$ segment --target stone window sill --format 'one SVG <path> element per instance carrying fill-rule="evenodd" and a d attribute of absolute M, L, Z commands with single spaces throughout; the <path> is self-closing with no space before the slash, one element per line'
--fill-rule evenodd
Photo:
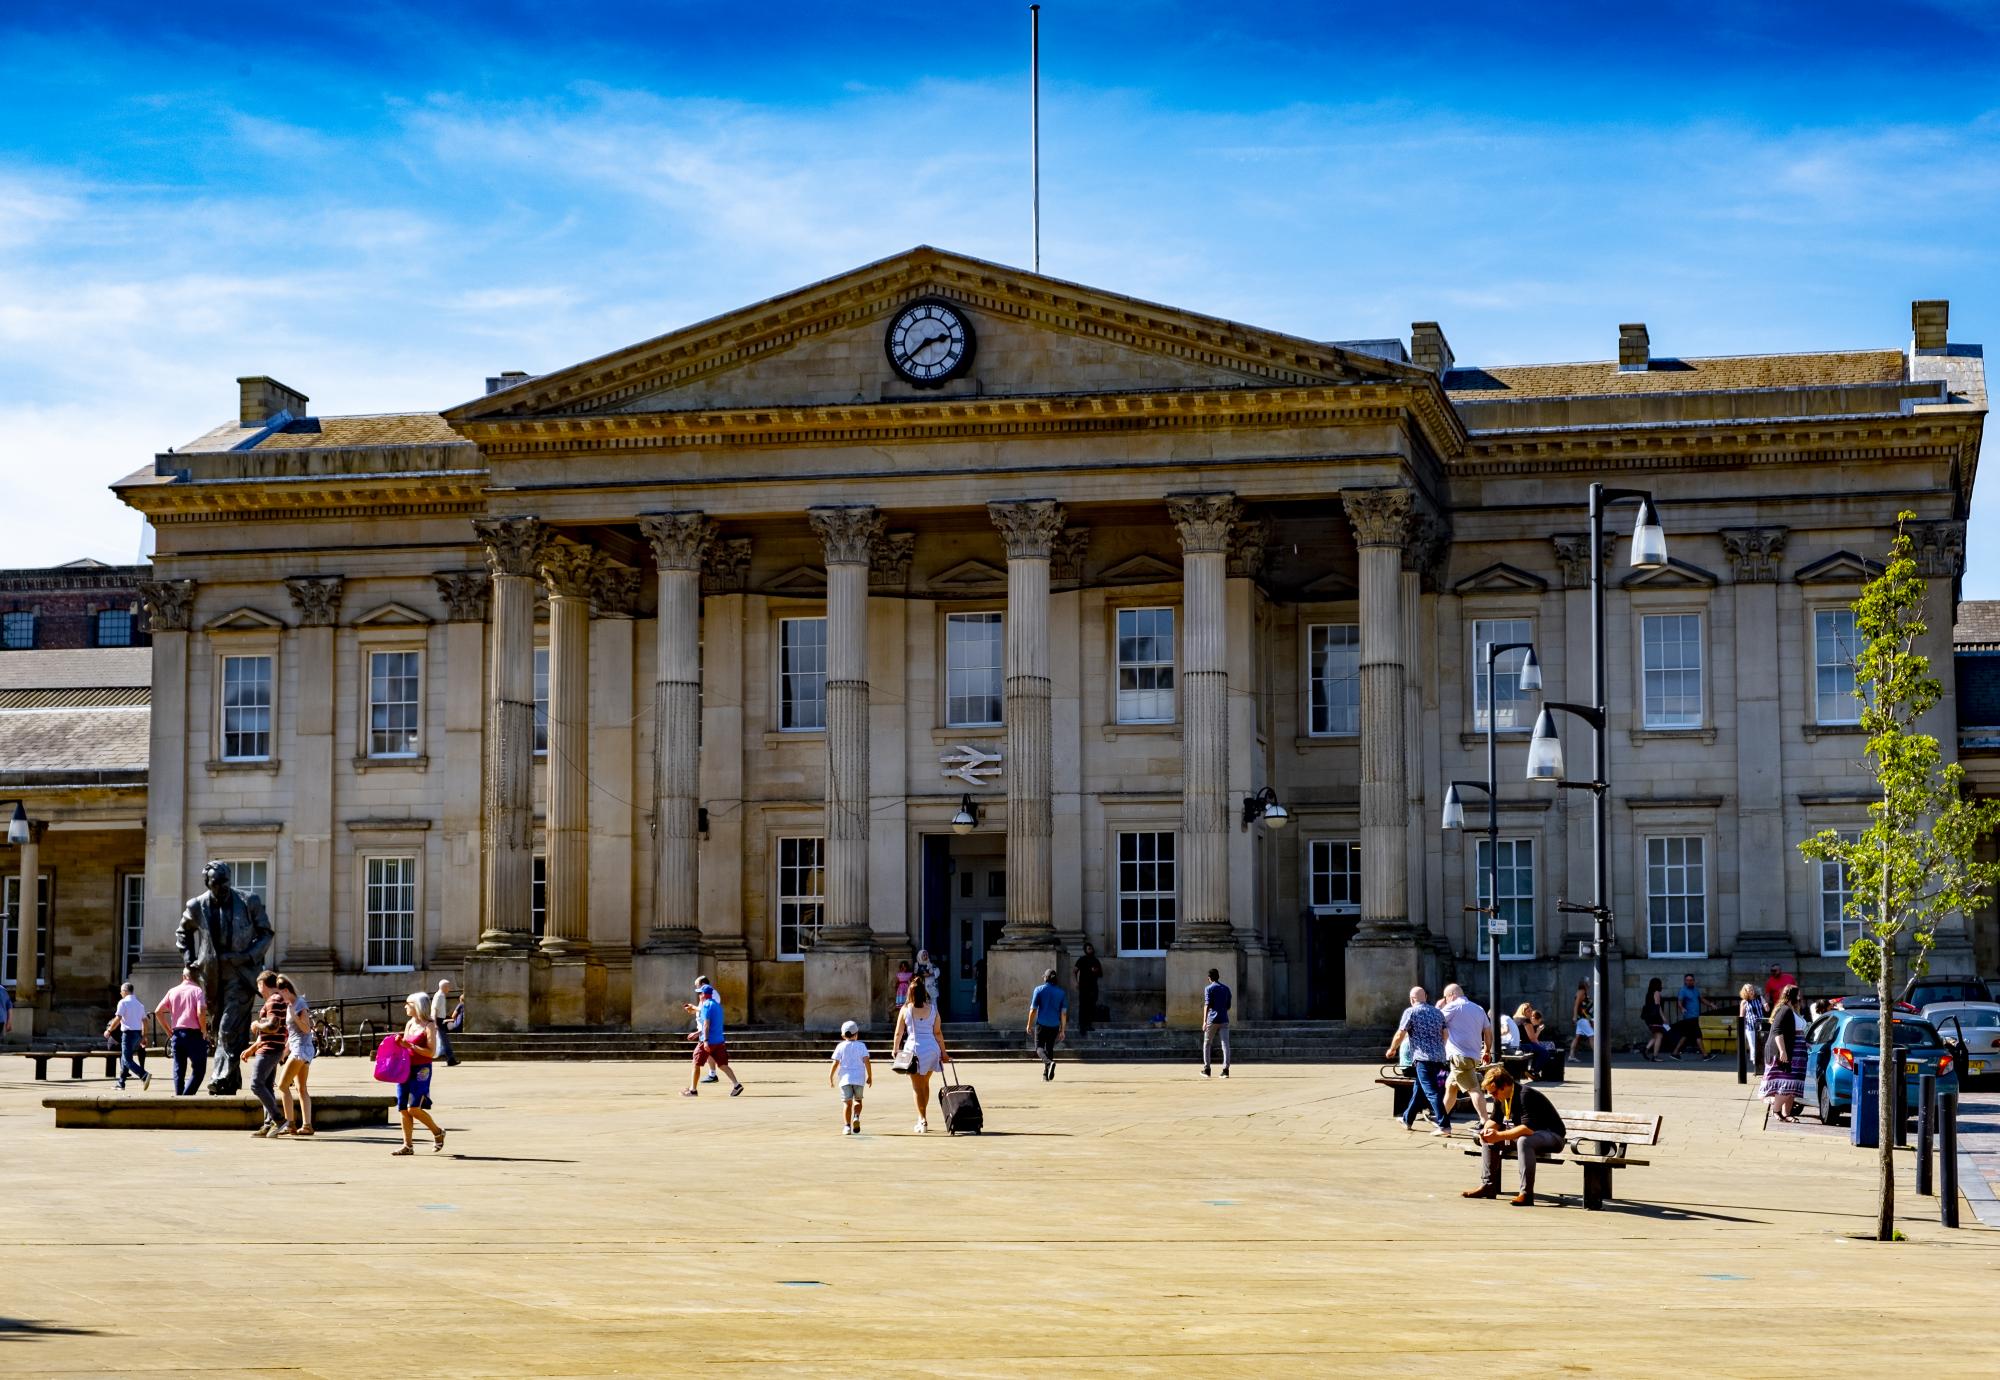
<path fill-rule="evenodd" d="M 1860 724 L 1827 724 L 1807 723 L 1801 725 L 1801 734 L 1807 742 L 1817 741 L 1820 737 L 1865 736 L 1865 730 Z"/>
<path fill-rule="evenodd" d="M 1495 737 L 1502 742 L 1514 742 L 1525 741 L 1531 736 L 1531 728 L 1497 729 Z M 1486 731 L 1478 730 L 1460 732 L 1460 742 L 1462 747 L 1483 747 L 1486 741 Z"/>
<path fill-rule="evenodd" d="M 1300 754 L 1316 749 L 1354 747 L 1359 745 L 1359 734 L 1330 735 L 1296 735 L 1293 740 L 1293 746 Z"/>
<path fill-rule="evenodd" d="M 1661 741 L 1698 741 L 1706 745 L 1713 745 L 1717 739 L 1717 729 L 1713 726 L 1701 727 L 1673 728 L 1636 728 L 1628 730 L 1628 739 L 1633 746 L 1642 747 L 1646 742 Z"/>
<path fill-rule="evenodd" d="M 1166 723 L 1122 723 L 1112 722 L 1101 725 L 1101 735 L 1105 741 L 1114 741 L 1121 736 L 1168 736 L 1178 739 L 1181 735 L 1181 727 L 1178 722 Z"/>
<path fill-rule="evenodd" d="M 780 730 L 766 731 L 763 735 L 763 745 L 768 748 L 798 743 L 821 743 L 825 737 L 825 729 L 801 729 L 799 730 Z"/>
<path fill-rule="evenodd" d="M 359 773 L 383 769 L 407 769 L 421 772 L 428 770 L 428 756 L 422 754 L 411 756 L 357 756 L 353 758 L 353 769 Z"/>
<path fill-rule="evenodd" d="M 210 775 L 233 773 L 261 773 L 275 775 L 279 773 L 281 763 L 275 758 L 255 760 L 211 759 L 204 764 Z"/>
<path fill-rule="evenodd" d="M 943 746 L 962 740 L 1004 740 L 1006 733 L 1005 725 L 981 725 L 955 728 L 932 728 L 931 733 L 932 745 Z"/>

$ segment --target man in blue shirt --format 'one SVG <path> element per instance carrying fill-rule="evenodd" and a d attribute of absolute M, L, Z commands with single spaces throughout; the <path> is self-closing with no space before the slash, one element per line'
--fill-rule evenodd
<path fill-rule="evenodd" d="M 1043 981 L 1033 990 L 1027 1030 L 1043 1060 L 1045 1081 L 1054 1078 L 1056 1046 L 1064 1037 L 1066 1025 L 1067 995 L 1057 983 L 1059 973 L 1053 968 L 1045 971 Z"/>
<path fill-rule="evenodd" d="M 1424 988 L 1416 987 L 1409 992 L 1409 1005 L 1403 1014 L 1384 1057 L 1396 1060 L 1400 1047 L 1407 1041 L 1411 1049 L 1413 1089 L 1401 1119 L 1406 1131 L 1414 1129 L 1414 1118 L 1420 1104 L 1428 1104 L 1435 1126 L 1432 1135 L 1448 1136 L 1450 1132 L 1450 1114 L 1443 1104 L 1444 1081 L 1449 1067 L 1446 1046 L 1446 1027 L 1443 1013 L 1430 1004 Z"/>
<path fill-rule="evenodd" d="M 1671 1053 L 1676 1060 L 1680 1059 L 1688 1043 L 1692 1042 L 1696 1053 L 1706 1061 L 1714 1058 L 1715 1054 L 1705 1049 L 1700 1023 L 1700 1018 L 1708 1005 L 1696 984 L 1694 974 L 1686 974 L 1678 996 L 1682 1018 L 1674 1025 L 1671 1033 L 1678 1037 Z"/>
<path fill-rule="evenodd" d="M 1203 1076 L 1210 1076 L 1211 1037 L 1219 1035 L 1222 1053 L 1221 1077 L 1228 1078 L 1230 1073 L 1229 1014 L 1232 1001 L 1231 989 L 1220 980 L 1219 970 L 1212 968 L 1208 972 L 1209 981 L 1204 990 L 1202 1070 Z"/>
<path fill-rule="evenodd" d="M 730 1065 L 726 1050 L 722 1005 L 714 986 L 703 983 L 697 990 L 697 1003 L 684 1003 L 684 1008 L 696 1016 L 696 1029 L 686 1037 L 695 1043 L 689 1086 L 681 1092 L 683 1096 L 692 1097 L 697 1095 L 703 1066 L 710 1063 L 732 1082 L 731 1097 L 740 1095 L 744 1087 Z"/>

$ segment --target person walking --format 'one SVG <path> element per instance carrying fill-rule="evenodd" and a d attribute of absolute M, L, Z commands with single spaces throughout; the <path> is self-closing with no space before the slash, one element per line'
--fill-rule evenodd
<path fill-rule="evenodd" d="M 1218 968 L 1210 968 L 1207 975 L 1209 980 L 1203 991 L 1202 1060 L 1201 1072 L 1204 1077 L 1210 1076 L 1211 1038 L 1219 1038 L 1222 1055 L 1221 1077 L 1228 1078 L 1230 1074 L 1229 1015 L 1233 999 L 1231 989 L 1221 981 Z"/>
<path fill-rule="evenodd" d="M 251 1042 L 240 1057 L 251 1064 L 251 1087 L 265 1114 L 265 1121 L 253 1135 L 261 1137 L 276 1137 L 287 1123 L 274 1086 L 279 1065 L 285 1051 L 290 1015 L 289 1001 L 278 985 L 279 973 L 266 969 L 257 977 L 257 991 L 263 1003 L 249 1027 Z"/>
<path fill-rule="evenodd" d="M 286 1051 L 277 1088 L 284 1119 L 278 1134 L 311 1137 L 314 1133 L 308 1081 L 316 1049 L 309 1004 L 300 996 L 288 976 L 281 974 L 276 985 L 291 1003 L 286 1032 Z"/>
<path fill-rule="evenodd" d="M 1461 1091 L 1469 1096 L 1481 1120 L 1485 1120 L 1488 1110 L 1479 1080 L 1483 1066 L 1492 1053 L 1494 1034 L 1486 1012 L 1475 1003 L 1468 1000 L 1459 984 L 1451 983 L 1443 990 L 1444 1002 L 1439 1009 L 1445 1024 L 1448 1079 L 1442 1111 L 1449 1116 Z"/>
<path fill-rule="evenodd" d="M 1649 982 L 1642 1003 L 1642 1021 L 1650 1034 L 1648 1044 L 1640 1049 L 1641 1056 L 1649 1061 L 1658 1061 L 1661 1056 L 1661 1045 L 1670 1028 L 1667 1021 L 1662 979 L 1654 976 Z"/>
<path fill-rule="evenodd" d="M 1739 988 L 1739 1037 L 1747 1054 L 1749 1072 L 1762 1074 L 1761 1030 L 1768 1013 L 1761 994 L 1756 986 L 1746 982 Z"/>
<path fill-rule="evenodd" d="M 1560 1153 L 1566 1144 L 1566 1127 L 1557 1111 L 1537 1089 L 1518 1086 L 1503 1066 L 1487 1070 L 1481 1087 L 1496 1105 L 1496 1115 L 1484 1121 L 1479 1138 L 1482 1145 L 1480 1187 L 1462 1192 L 1467 1199 L 1489 1199 L 1499 1197 L 1503 1145 L 1513 1143 L 1520 1164 L 1521 1190 L 1510 1202 L 1515 1206 L 1533 1206 L 1537 1157 Z"/>
<path fill-rule="evenodd" d="M 950 1057 L 942 1037 L 937 1010 L 927 982 L 920 976 L 912 981 L 907 1002 L 899 1009 L 892 1044 L 896 1052 L 891 1066 L 910 1076 L 917 1113 L 914 1134 L 926 1134 L 932 1077 Z M 919 954 L 919 973 L 925 961 L 925 955 Z"/>
<path fill-rule="evenodd" d="M 11 1032 L 11 1020 L 12 998 L 11 993 L 4 985 L 0 983 L 0 1037 Z"/>
<path fill-rule="evenodd" d="M 393 1156 L 413 1156 L 413 1130 L 416 1123 L 424 1125 L 434 1137 L 434 1154 L 443 1151 L 447 1133 L 438 1125 L 430 1113 L 433 1066 L 438 1048 L 437 1028 L 431 1017 L 430 993 L 418 991 L 407 996 L 405 1001 L 406 1023 L 396 1040 L 409 1052 L 411 1070 L 397 1089 L 397 1106 L 400 1116 L 403 1145 L 392 1152 Z"/>
<path fill-rule="evenodd" d="M 1596 1035 L 1589 979 L 1579 980 L 1572 1007 L 1573 1033 L 1568 1052 L 1568 1060 L 1574 1063 L 1578 1058 L 1578 1047 L 1580 1040 L 1589 1039 L 1595 1044 Z"/>
<path fill-rule="evenodd" d="M 861 1118 L 866 1088 L 872 1086 L 872 1065 L 866 1044 L 861 1040 L 859 1024 L 849 1019 L 841 1027 L 841 1039 L 830 1055 L 829 1085 L 837 1089 L 842 1102 L 843 1134 L 858 1135 L 861 1130 Z"/>
<path fill-rule="evenodd" d="M 919 949 L 914 967 L 913 986 L 916 981 L 922 981 L 934 1007 L 940 1007 L 945 999 L 943 987 L 943 974 L 932 958 L 928 949 Z"/>
<path fill-rule="evenodd" d="M 1412 1091 L 1401 1120 L 1406 1131 L 1414 1131 L 1414 1120 L 1420 1100 L 1428 1105 L 1434 1123 L 1433 1136 L 1449 1136 L 1450 1116 L 1443 1100 L 1443 1085 L 1448 1068 L 1444 1020 L 1438 1009 L 1430 1004 L 1425 989 L 1413 986 L 1409 994 L 1409 1005 L 1402 1015 L 1384 1057 L 1394 1061 L 1406 1040 L 1412 1049 Z"/>
<path fill-rule="evenodd" d="M 1798 985 L 1794 983 L 1782 989 L 1777 1007 L 1771 1014 L 1769 1035 L 1764 1052 L 1764 1072 L 1759 1092 L 1782 1122 L 1798 1121 L 1796 1103 L 1804 1096 L 1806 1048 L 1797 1008 L 1800 997 Z"/>
<path fill-rule="evenodd" d="M 128 1075 L 140 1079 L 144 1089 L 150 1089 L 150 1076 L 144 1068 L 144 1025 L 147 1013 L 145 1007 L 135 994 L 134 984 L 128 981 L 121 985 L 121 996 L 113 1017 L 105 1029 L 105 1037 L 110 1038 L 115 1034 L 119 1041 L 120 1059 L 116 1086 L 121 1090 L 125 1088 Z"/>
<path fill-rule="evenodd" d="M 1678 1062 L 1689 1041 L 1693 1043 L 1696 1053 L 1705 1061 L 1712 1059 L 1715 1053 L 1706 1050 L 1701 1030 L 1700 1018 L 1708 1004 L 1703 997 L 1693 974 L 1685 974 L 1682 987 L 1677 994 L 1681 1016 L 1669 1032 L 1676 1037 L 1676 1042 L 1670 1054 Z"/>
<path fill-rule="evenodd" d="M 1066 992 L 1058 985 L 1058 971 L 1053 968 L 1045 970 L 1042 982 L 1032 991 L 1026 1031 L 1043 1062 L 1045 1081 L 1052 1081 L 1055 1075 L 1055 1055 L 1066 1029 L 1068 1000 Z"/>
<path fill-rule="evenodd" d="M 696 1097 L 704 1067 L 712 1063 L 715 1069 L 728 1078 L 732 1086 L 729 1096 L 740 1096 L 744 1086 L 731 1067 L 726 1047 L 723 1007 L 715 988 L 704 980 L 696 991 L 697 1003 L 684 1003 L 684 1009 L 694 1014 L 696 1028 L 687 1038 L 695 1044 L 689 1086 L 681 1092 L 684 1097 Z"/>
<path fill-rule="evenodd" d="M 1078 998 L 1077 1018 L 1080 1035 L 1088 1035 L 1095 1020 L 1103 972 L 1103 968 L 1091 942 L 1085 941 L 1080 955 L 1073 967 L 1073 976 Z"/>
<path fill-rule="evenodd" d="M 451 978 L 441 978 L 430 1006 L 440 1043 L 439 1059 L 448 1067 L 455 1066 L 460 1062 L 453 1050 L 452 1034 L 462 1028 L 464 1017 L 464 1004 L 462 999 L 454 1000 L 456 993 Z"/>
<path fill-rule="evenodd" d="M 207 1070 L 207 1039 L 208 1013 L 205 992 L 200 983 L 198 969 L 185 967 L 182 982 L 169 990 L 155 1009 L 155 1014 L 169 1031 L 169 1044 L 176 1096 L 187 1096 L 196 1093 Z"/>

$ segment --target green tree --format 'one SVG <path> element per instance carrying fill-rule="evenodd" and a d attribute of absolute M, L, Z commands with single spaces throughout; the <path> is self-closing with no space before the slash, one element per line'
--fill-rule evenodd
<path fill-rule="evenodd" d="M 1893 1240 L 1895 1119 L 1902 1115 L 1902 1096 L 1890 1057 L 1898 959 L 1907 946 L 1912 972 L 1925 971 L 1939 921 L 1949 913 L 1972 913 L 2000 879 L 2000 863 L 1975 861 L 1976 846 L 2000 821 L 2000 803 L 1967 799 L 1960 765 L 1944 761 L 1936 737 L 1916 731 L 1919 721 L 1942 697 L 1942 685 L 1917 647 L 1927 630 L 1923 617 L 1927 585 L 1918 572 L 1906 526 L 1916 515 L 1903 511 L 1883 574 L 1866 585 L 1854 606 L 1858 649 L 1855 694 L 1862 702 L 1860 722 L 1867 739 L 1865 753 L 1879 791 L 1868 828 L 1851 839 L 1829 828 L 1799 844 L 1807 859 L 1842 864 L 1849 878 L 1849 911 L 1864 925 L 1847 958 L 1851 971 L 1875 984 L 1883 1034 L 1880 1080 L 1878 1240 Z"/>

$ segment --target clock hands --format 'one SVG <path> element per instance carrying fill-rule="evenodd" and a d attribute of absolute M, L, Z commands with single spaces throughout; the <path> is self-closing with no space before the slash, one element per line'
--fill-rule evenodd
<path fill-rule="evenodd" d="M 949 341 L 951 337 L 949 329 L 940 333 L 929 335 L 908 349 L 908 356 L 913 360 L 925 350 L 936 344 Z"/>

